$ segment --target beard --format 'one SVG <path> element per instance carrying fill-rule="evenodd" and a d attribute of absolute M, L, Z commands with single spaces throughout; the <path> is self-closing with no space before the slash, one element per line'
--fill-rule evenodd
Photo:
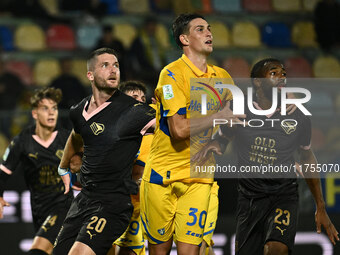
<path fill-rule="evenodd" d="M 100 91 L 103 91 L 107 93 L 111 93 L 117 90 L 118 88 L 118 84 L 114 87 L 107 84 L 106 80 L 105 80 L 101 78 L 96 78 L 95 76 L 94 80 L 94 84 L 96 88 Z"/>

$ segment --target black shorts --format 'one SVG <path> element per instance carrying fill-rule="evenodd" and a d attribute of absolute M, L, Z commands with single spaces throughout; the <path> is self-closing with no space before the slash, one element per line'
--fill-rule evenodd
<path fill-rule="evenodd" d="M 286 245 L 291 254 L 296 233 L 298 210 L 298 194 L 287 196 L 269 196 L 262 198 L 247 198 L 241 193 L 239 193 L 237 216 L 237 224 L 235 246 L 236 255 L 250 254 L 257 255 L 263 255 L 264 245 L 270 241 L 277 241 Z"/>
<path fill-rule="evenodd" d="M 113 242 L 122 235 L 128 226 L 133 210 L 133 205 L 132 207 L 130 196 L 126 195 L 118 195 L 114 202 L 109 203 L 90 198 L 81 192 L 74 200 L 68 213 L 55 243 L 53 254 L 58 255 L 66 255 L 76 240 L 87 245 L 98 255 L 105 255 L 111 247 Z"/>
<path fill-rule="evenodd" d="M 69 207 L 63 206 L 61 207 L 57 207 L 52 210 L 41 225 L 36 233 L 36 237 L 37 236 L 43 237 L 47 239 L 52 243 L 50 244 L 54 244 L 54 243 L 62 225 L 69 209 Z"/>

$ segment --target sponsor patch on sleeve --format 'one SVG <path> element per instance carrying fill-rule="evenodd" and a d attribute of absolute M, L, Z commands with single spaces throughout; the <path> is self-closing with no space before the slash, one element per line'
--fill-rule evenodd
<path fill-rule="evenodd" d="M 172 86 L 170 85 L 164 85 L 163 88 L 163 95 L 165 100 L 168 100 L 174 97 L 174 92 L 173 94 Z"/>

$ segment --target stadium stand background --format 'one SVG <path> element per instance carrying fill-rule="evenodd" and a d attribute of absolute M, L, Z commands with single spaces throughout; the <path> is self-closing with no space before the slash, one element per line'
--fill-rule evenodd
<path fill-rule="evenodd" d="M 131 0 L 78 0 L 3 0 L 0 4 L 0 55 L 4 70 L 13 74 L 21 79 L 23 88 L 13 96 L 2 82 L 0 73 L 0 100 L 11 96 L 16 104 L 10 109 L 0 107 L 0 156 L 3 154 L 11 138 L 20 132 L 22 128 L 32 121 L 29 109 L 29 97 L 34 88 L 50 85 L 53 79 L 60 75 L 59 60 L 66 58 L 72 59 L 72 72 L 82 83 L 86 90 L 91 92 L 86 76 L 86 55 L 95 48 L 105 26 L 113 26 L 114 38 L 121 41 L 126 51 L 124 58 L 127 79 L 136 78 L 129 68 L 132 60 L 129 50 L 145 19 L 151 16 L 157 21 L 156 38 L 163 50 L 167 63 L 180 57 L 180 51 L 176 46 L 169 29 L 173 19 L 178 13 L 195 11 L 204 15 L 211 24 L 214 35 L 214 52 L 210 59 L 211 63 L 217 64 L 228 70 L 237 83 L 239 78 L 247 78 L 253 64 L 258 60 L 265 57 L 279 58 L 285 63 L 289 78 L 310 78 L 305 83 L 311 83 L 312 99 L 308 105 L 313 114 L 313 147 L 320 163 L 340 164 L 340 127 L 339 123 L 340 103 L 340 51 L 338 47 L 321 49 L 318 43 L 314 25 L 314 10 L 319 1 L 315 0 Z M 8 191 L 5 196 L 11 197 L 12 207 L 6 209 L 6 218 L 1 221 L 0 244 L 12 254 L 23 254 L 32 235 L 29 212 L 28 195 L 21 176 L 16 175 L 7 185 Z M 315 229 L 313 219 L 314 208 L 312 200 L 305 185 L 300 183 L 300 219 L 299 227 L 301 243 L 296 246 L 295 254 L 340 254 L 340 247 L 330 248 L 324 235 L 317 240 L 312 234 Z M 232 243 L 235 226 L 234 221 L 237 193 L 235 180 L 219 179 L 220 187 L 220 216 L 216 232 L 216 244 L 217 254 L 232 254 Z M 340 175 L 322 179 L 323 189 L 327 206 L 339 231 L 340 228 Z M 315 78 L 329 78 L 327 84 L 321 87 Z M 233 159 L 232 145 L 224 155 Z M 60 111 L 61 117 L 67 119 L 68 111 Z M 156 84 L 149 84 L 149 90 L 152 91 Z M 148 93 L 149 100 L 153 93 Z M 303 240 L 310 240 L 310 244 Z"/>

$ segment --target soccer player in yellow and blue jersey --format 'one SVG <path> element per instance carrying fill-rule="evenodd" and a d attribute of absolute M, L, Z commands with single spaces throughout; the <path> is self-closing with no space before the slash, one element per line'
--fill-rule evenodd
<path fill-rule="evenodd" d="M 209 24 L 202 16 L 195 14 L 182 14 L 173 22 L 173 31 L 176 42 L 182 48 L 184 53 L 182 57 L 163 68 L 154 94 L 157 100 L 156 119 L 156 129 L 149 156 L 144 172 L 141 188 L 141 219 L 149 244 L 150 254 L 168 254 L 171 248 L 172 241 L 176 240 L 178 254 L 199 254 L 199 246 L 202 242 L 210 195 L 213 178 L 199 178 L 202 176 L 193 176 L 190 170 L 190 154 L 199 151 L 210 139 L 212 133 L 213 119 L 231 119 L 238 120 L 227 106 L 218 111 L 223 105 L 222 101 L 231 100 L 231 94 L 225 89 L 215 89 L 211 83 L 233 83 L 229 74 L 223 69 L 216 66 L 207 64 L 207 59 L 213 49 L 212 45 L 213 39 Z M 210 114 L 203 118 L 200 114 L 200 104 L 195 95 L 200 95 L 201 90 L 208 90 L 210 106 L 208 110 Z M 201 78 L 199 82 L 191 78 Z"/>

